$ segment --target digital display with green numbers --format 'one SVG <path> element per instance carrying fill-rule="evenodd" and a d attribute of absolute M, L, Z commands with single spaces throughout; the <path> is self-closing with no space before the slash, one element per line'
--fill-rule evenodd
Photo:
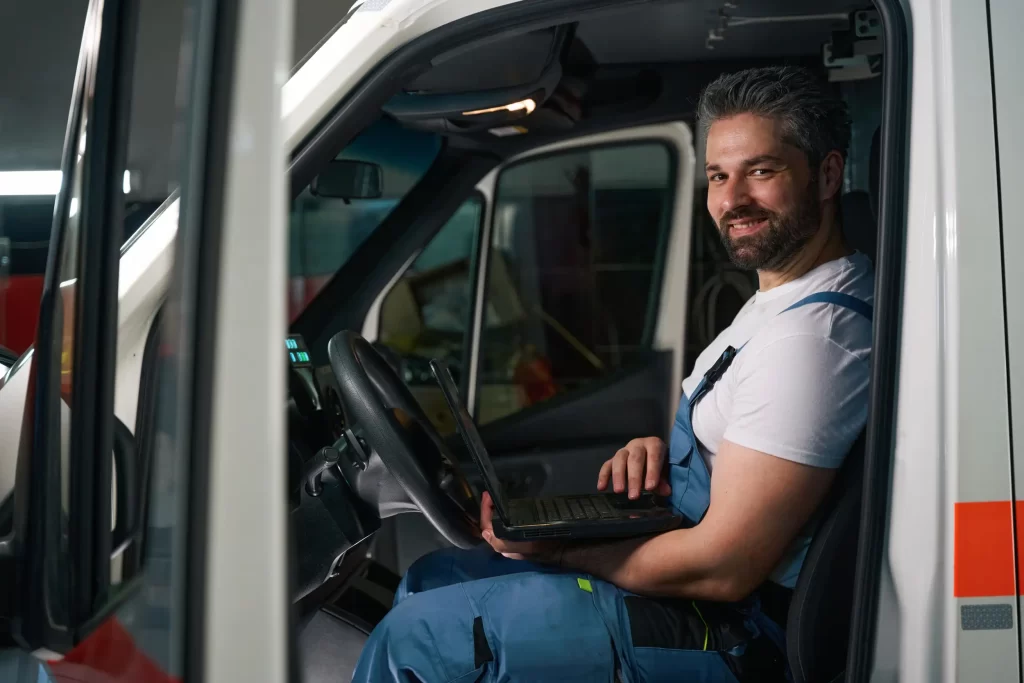
<path fill-rule="evenodd" d="M 289 335 L 286 339 L 286 344 L 289 362 L 292 367 L 300 368 L 301 367 L 312 367 L 311 360 L 304 339 L 301 335 Z"/>

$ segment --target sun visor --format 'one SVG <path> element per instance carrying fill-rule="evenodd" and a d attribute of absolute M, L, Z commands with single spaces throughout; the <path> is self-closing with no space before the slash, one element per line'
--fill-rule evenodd
<path fill-rule="evenodd" d="M 558 27 L 474 44 L 445 54 L 431 62 L 430 68 L 420 74 L 384 106 L 384 112 L 407 126 L 440 132 L 472 132 L 509 124 L 527 117 L 545 104 L 558 87 L 563 75 L 561 59 L 569 32 L 568 27 Z"/>

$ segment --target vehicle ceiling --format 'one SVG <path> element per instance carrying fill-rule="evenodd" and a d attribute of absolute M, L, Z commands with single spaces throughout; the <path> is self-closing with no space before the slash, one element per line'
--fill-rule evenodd
<path fill-rule="evenodd" d="M 643 5 L 605 13 L 580 21 L 577 34 L 600 64 L 629 64 L 786 57 L 820 54 L 821 45 L 829 39 L 831 31 L 846 28 L 849 12 L 870 7 L 870 3 L 847 0 L 760 0 L 756 3 L 718 0 L 694 0 L 685 2 Z M 713 50 L 706 47 L 708 32 L 722 25 L 723 17 L 727 17 L 722 40 L 713 41 Z"/>
<path fill-rule="evenodd" d="M 487 133 L 449 134 L 449 145 L 480 149 L 504 158 L 559 140 L 616 128 L 690 118 L 701 88 L 722 71 L 779 62 L 803 64 L 823 71 L 822 46 L 833 38 L 833 32 L 848 30 L 852 11 L 872 8 L 869 2 L 850 0 L 763 0 L 755 4 L 724 0 L 693 0 L 670 3 L 651 3 L 606 10 L 579 18 L 564 64 L 560 90 L 568 89 L 580 111 L 570 123 L 546 120 L 543 106 L 526 118 L 514 122 L 529 127 L 529 133 L 500 138 Z M 515 69 L 523 61 L 530 42 L 508 41 L 504 49 L 500 38 L 466 50 L 453 59 L 465 67 L 451 72 L 489 73 L 481 64 L 493 65 L 495 71 Z M 709 40 L 709 32 L 714 32 L 721 38 Z"/>

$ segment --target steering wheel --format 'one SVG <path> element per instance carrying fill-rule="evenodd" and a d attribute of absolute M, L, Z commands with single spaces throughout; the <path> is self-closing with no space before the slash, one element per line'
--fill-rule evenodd
<path fill-rule="evenodd" d="M 481 542 L 478 518 L 478 505 L 469 484 L 451 453 L 407 387 L 389 363 L 359 334 L 346 330 L 335 335 L 328 344 L 329 361 L 338 384 L 350 448 L 360 450 L 364 439 L 369 451 L 364 462 L 345 473 L 362 500 L 378 506 L 381 516 L 418 509 L 449 542 L 461 548 L 473 547 Z"/>

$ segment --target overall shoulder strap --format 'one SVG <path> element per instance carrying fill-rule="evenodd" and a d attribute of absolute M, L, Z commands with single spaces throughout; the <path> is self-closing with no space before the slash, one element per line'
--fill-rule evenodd
<path fill-rule="evenodd" d="M 873 318 L 873 307 L 868 303 L 849 294 L 831 291 L 822 291 L 806 296 L 783 310 L 779 314 L 807 305 L 815 303 L 822 303 L 833 304 L 850 310 L 862 316 L 871 322 Z M 746 346 L 746 342 L 737 349 L 729 346 L 707 372 L 689 400 L 691 406 L 712 389 L 719 379 L 723 376 L 735 357 Z"/>
<path fill-rule="evenodd" d="M 824 303 L 833 304 L 850 310 L 864 317 L 870 322 L 873 317 L 873 309 L 872 305 L 849 294 L 831 291 L 822 291 L 807 296 L 784 309 L 780 314 L 812 303 Z"/>

